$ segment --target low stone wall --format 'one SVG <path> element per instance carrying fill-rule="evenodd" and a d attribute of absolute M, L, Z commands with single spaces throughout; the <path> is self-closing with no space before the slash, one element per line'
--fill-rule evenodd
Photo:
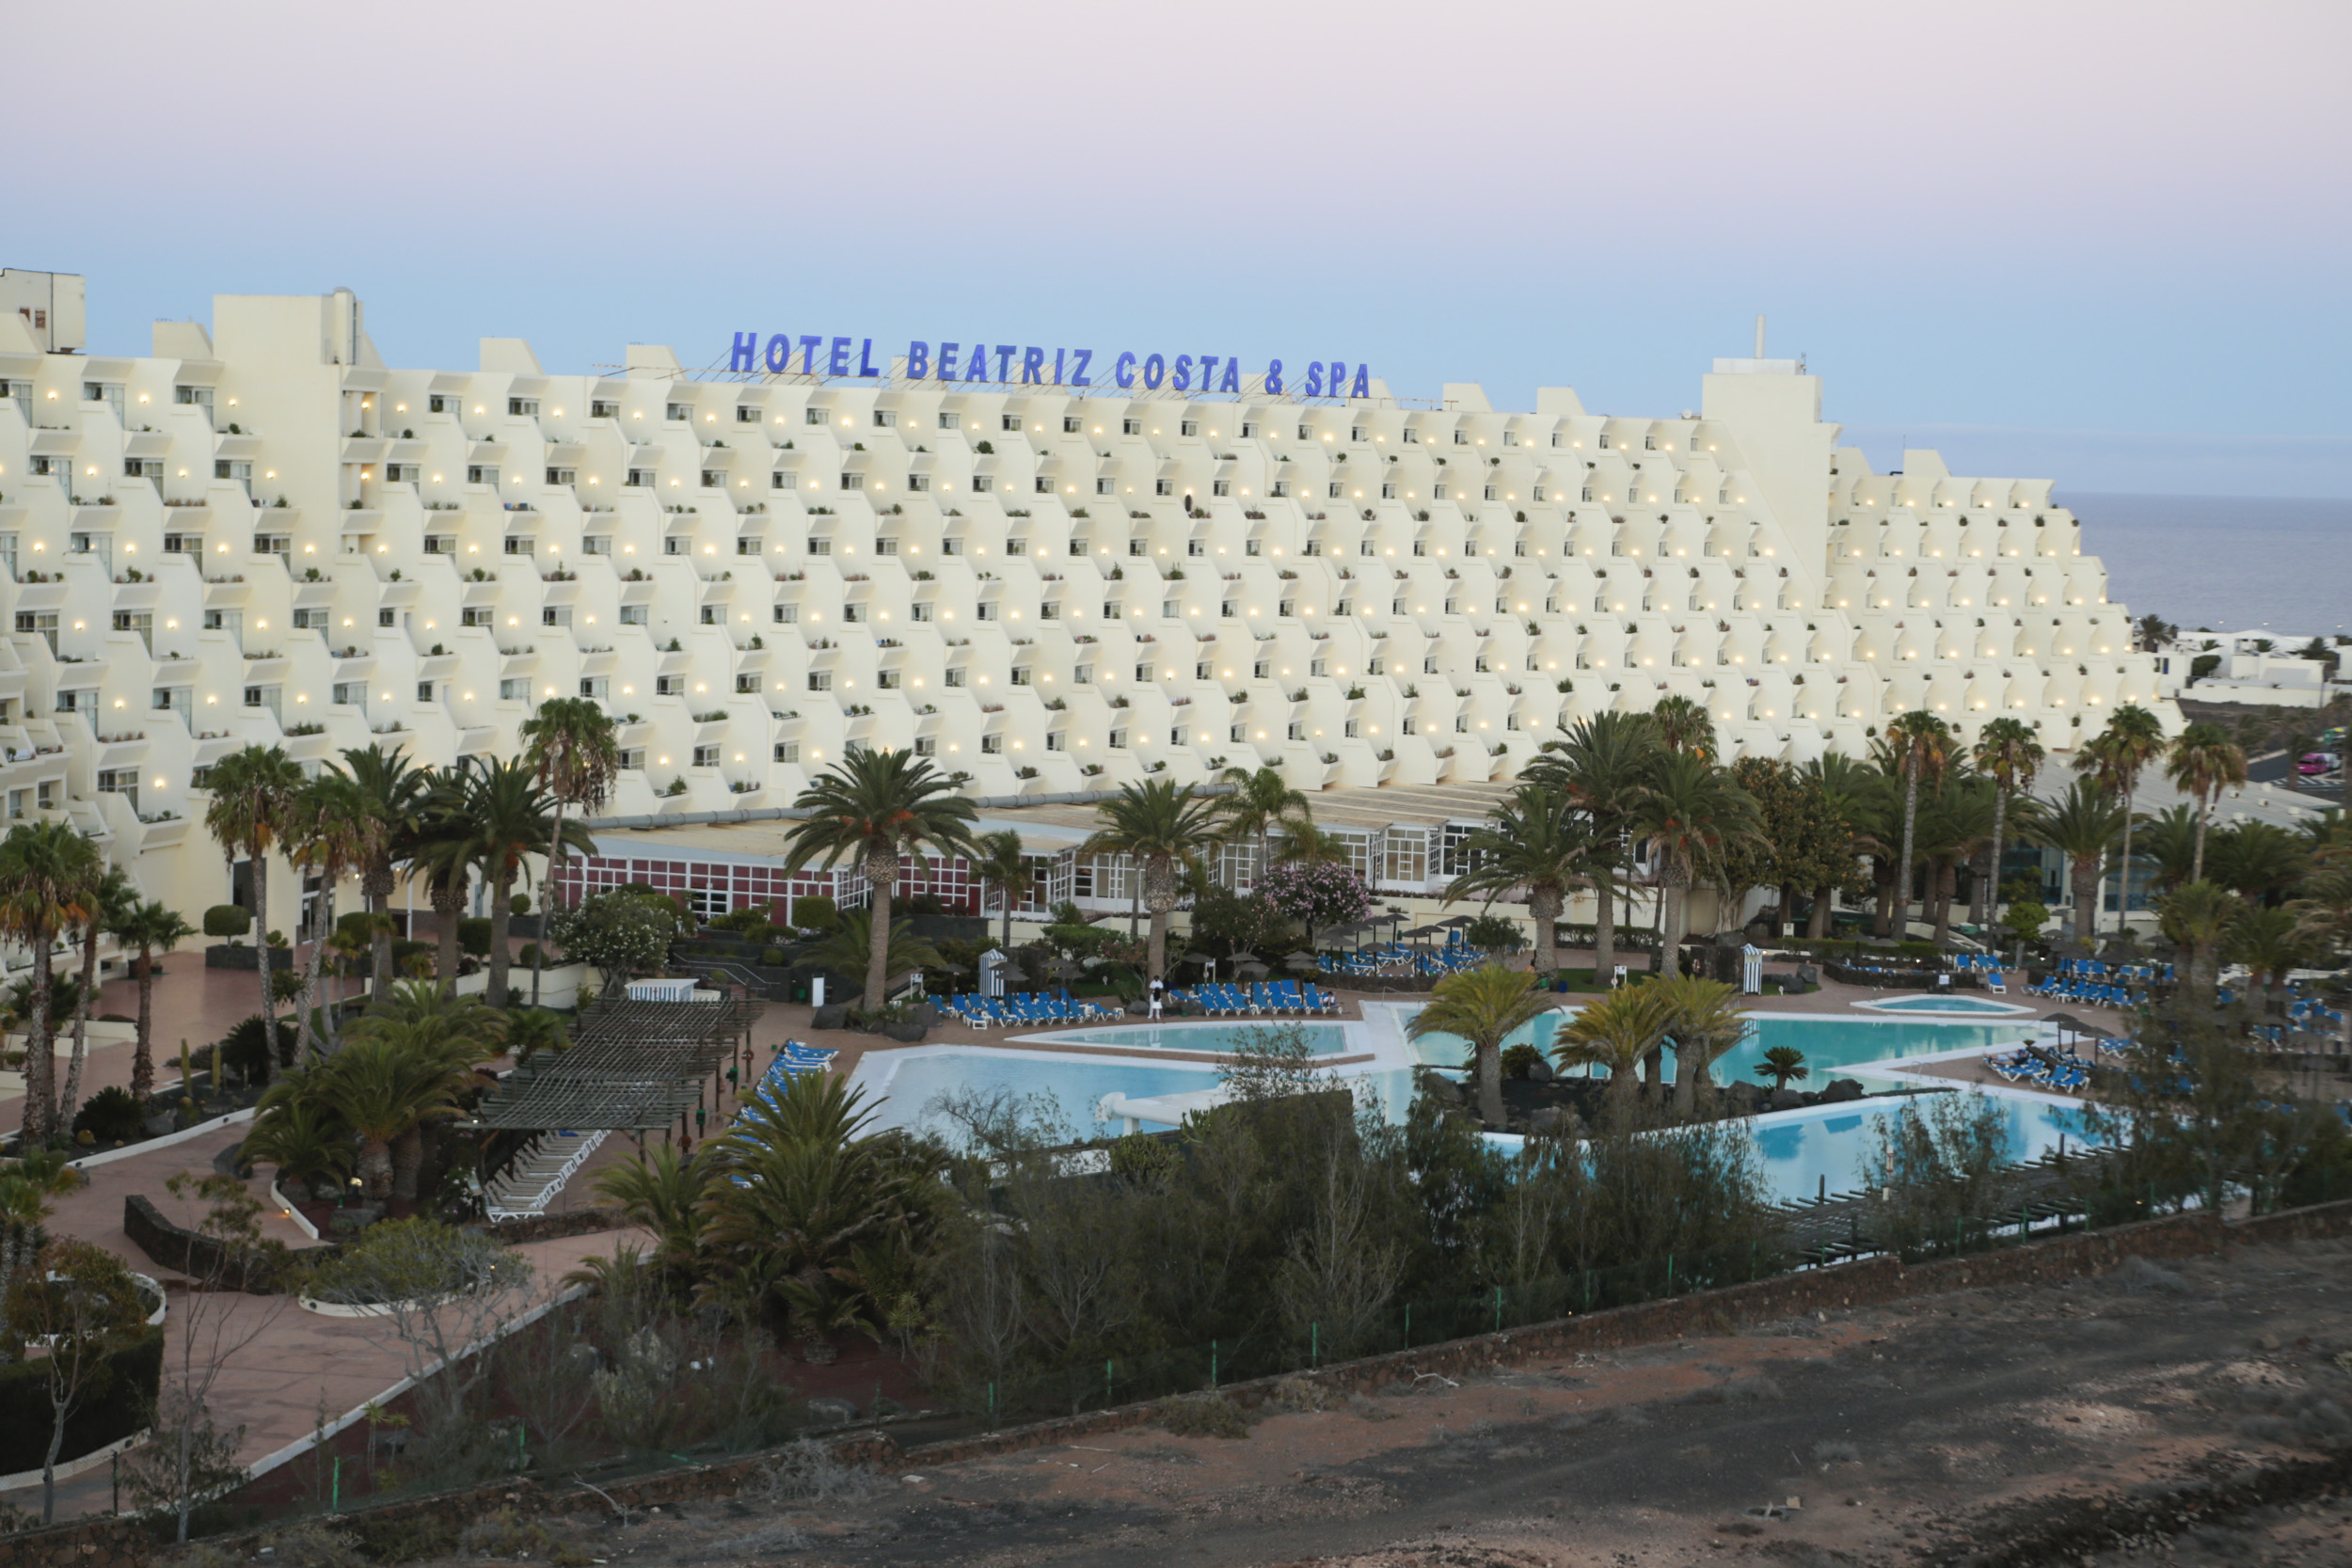
<path fill-rule="evenodd" d="M 224 1286 L 259 1296 L 278 1292 L 277 1265 L 266 1259 L 226 1259 L 219 1243 L 166 1217 L 145 1196 L 132 1195 L 124 1199 L 123 1227 L 130 1240 L 158 1265 L 196 1279 L 218 1278 Z M 335 1253 L 335 1246 L 293 1250 L 287 1257 L 315 1262 Z"/>

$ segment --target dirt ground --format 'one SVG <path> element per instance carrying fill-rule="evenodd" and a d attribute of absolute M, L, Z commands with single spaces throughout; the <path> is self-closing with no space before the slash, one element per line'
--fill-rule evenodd
<path fill-rule="evenodd" d="M 654 1568 L 773 1562 L 944 1568 L 1124 1568 L 1149 1561 L 1218 1567 L 1317 1561 L 1384 1568 L 1645 1568 L 1711 1561 L 1771 1564 L 1985 1563 L 2344 1565 L 2352 1558 L 2352 1242 L 2259 1247 L 2169 1266 L 2137 1261 L 2098 1278 L 2045 1288 L 1973 1291 L 1764 1325 L 1735 1336 L 1512 1367 L 1459 1385 L 1439 1380 L 1258 1419 L 1242 1437 L 1181 1436 L 1158 1425 L 999 1457 L 891 1474 L 829 1469 L 723 1501 L 562 1520 L 530 1541 L 476 1528 L 471 1553 Z"/>

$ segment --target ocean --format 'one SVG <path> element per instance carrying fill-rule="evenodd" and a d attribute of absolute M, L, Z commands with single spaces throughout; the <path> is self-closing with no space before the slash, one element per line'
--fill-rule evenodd
<path fill-rule="evenodd" d="M 2061 492 L 2053 498 L 2081 519 L 2085 550 L 2103 559 L 2109 576 L 2109 598 L 2125 604 L 2134 617 L 2153 612 L 2186 628 L 2250 630 L 2268 627 L 2295 637 L 2352 632 L 2352 499 L 2244 498 Z"/>

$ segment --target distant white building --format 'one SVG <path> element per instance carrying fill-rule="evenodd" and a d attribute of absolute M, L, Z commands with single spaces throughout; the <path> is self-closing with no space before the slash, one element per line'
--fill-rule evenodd
<path fill-rule="evenodd" d="M 1955 477 L 1931 451 L 1880 474 L 1820 417 L 1821 382 L 1791 360 L 1718 359 L 1692 412 L 1664 418 L 1595 413 L 1564 386 L 1509 411 L 1469 384 L 1426 402 L 1396 398 L 1360 364 L 1328 377 L 1231 364 L 1178 391 L 1191 356 L 1096 356 L 1089 386 L 1058 349 L 969 354 L 946 380 L 943 352 L 723 333 L 694 359 L 752 369 L 692 371 L 671 349 L 633 344 L 610 373 L 549 373 L 522 341 L 485 338 L 474 369 L 395 369 L 381 361 L 353 294 L 216 297 L 211 325 L 158 322 L 145 356 L 84 353 L 80 278 L 11 271 L 0 282 L 0 796 L 10 818 L 63 813 L 175 906 L 194 911 L 225 896 L 221 852 L 199 831 L 207 767 L 247 741 L 282 745 L 309 768 L 378 740 L 430 765 L 510 752 L 532 705 L 558 694 L 602 701 L 622 724 L 618 816 L 778 807 L 850 745 L 914 749 L 992 796 L 1100 790 L 1152 774 L 1198 781 L 1229 765 L 1278 767 L 1305 789 L 1508 781 L 1562 723 L 1679 694 L 1706 704 L 1731 751 L 1802 760 L 1834 748 L 1858 753 L 1890 716 L 1927 707 L 1968 732 L 1999 714 L 2026 720 L 2062 752 L 2124 702 L 2175 710 L 2050 481 Z M 294 879 L 280 874 L 269 926 L 292 927 Z"/>
<path fill-rule="evenodd" d="M 2340 695 L 2352 692 L 2352 682 L 2344 679 L 2344 649 L 2339 648 L 2331 677 L 2329 662 L 2305 654 L 2313 642 L 2335 644 L 2332 637 L 2294 636 L 2267 631 L 2184 632 L 2156 652 L 2153 660 L 2166 696 L 2192 695 L 2201 701 L 2291 707 L 2320 707 Z"/>

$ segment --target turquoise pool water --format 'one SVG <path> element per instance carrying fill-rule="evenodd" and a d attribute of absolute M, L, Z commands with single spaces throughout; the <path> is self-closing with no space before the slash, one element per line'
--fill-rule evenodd
<path fill-rule="evenodd" d="M 1075 1043 L 1133 1049 L 1230 1053 L 1248 1044 L 1259 1030 L 1276 1025 L 1302 1030 L 1311 1052 L 1319 1055 L 1342 1053 L 1346 1047 L 1343 1027 L 1329 1023 L 1295 1023 L 1289 1021 L 1269 1021 L 1264 1024 L 1188 1024 L 1110 1027 L 1072 1032 L 1057 1032 L 1051 1037 L 1057 1043 Z"/>
<path fill-rule="evenodd" d="M 1864 1005 L 1870 1009 L 1883 1012 L 1908 1012 L 1955 1014 L 1974 1013 L 2025 1018 L 2031 1010 L 2012 1005 L 1964 995 L 1926 995 L 1905 997 Z"/>
<path fill-rule="evenodd" d="M 2017 1043 L 2034 1035 L 2030 1017 L 2001 1023 L 1913 1022 L 1882 1018 L 1822 1020 L 1757 1014 L 1746 1039 L 1714 1062 L 1711 1074 L 1719 1084 L 1738 1079 L 1755 1080 L 1765 1050 L 1790 1045 L 1804 1054 L 1809 1074 L 1803 1084 L 1812 1087 L 1859 1063 Z M 1466 1059 L 1468 1044 L 1456 1037 L 1438 1035 L 1412 1042 L 1418 1060 L 1429 1066 L 1458 1069 Z M 1565 1015 L 1554 1012 L 1511 1037 L 1507 1043 L 1532 1042 L 1547 1052 Z M 1665 1052 L 1667 1076 L 1675 1071 L 1675 1052 Z M 1885 1081 L 1867 1080 L 1873 1087 L 1891 1086 Z M 1594 1069 L 1594 1075 L 1606 1077 L 1605 1069 Z"/>
<path fill-rule="evenodd" d="M 1096 1109 L 1104 1096 L 1113 1093 L 1142 1097 L 1214 1088 L 1220 1080 L 1216 1068 L 1209 1064 L 1133 1065 L 1072 1056 L 1047 1060 L 977 1048 L 907 1056 L 898 1062 L 876 1105 L 877 1127 L 922 1130 L 954 1137 L 950 1122 L 939 1113 L 940 1099 L 955 1091 L 1003 1092 L 1030 1101 L 1030 1113 L 1072 1139 L 1093 1137 L 1101 1130 L 1096 1123 Z M 875 1091 L 863 1065 L 854 1080 L 874 1099 Z"/>
<path fill-rule="evenodd" d="M 1840 1107 L 1830 1113 L 1799 1112 L 1758 1118 L 1751 1123 L 1769 1188 L 1780 1199 L 1795 1200 L 1817 1196 L 1825 1184 L 1829 1194 L 1859 1188 L 1864 1165 L 1876 1145 L 1875 1124 L 1880 1117 L 1899 1113 L 1899 1101 L 1875 1101 Z M 2087 1144 L 2079 1111 L 2012 1099 L 1987 1097 L 2007 1117 L 2011 1159 L 2030 1160 L 2058 1146 L 2062 1135 L 2070 1151 Z"/>

